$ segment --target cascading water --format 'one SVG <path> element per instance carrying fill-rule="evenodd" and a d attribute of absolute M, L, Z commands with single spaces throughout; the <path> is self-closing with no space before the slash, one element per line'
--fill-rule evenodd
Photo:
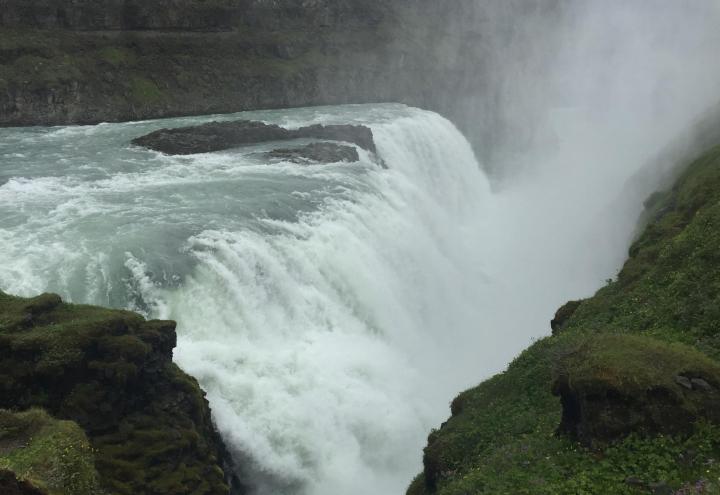
<path fill-rule="evenodd" d="M 569 2 L 571 26 L 546 78 L 524 72 L 510 74 L 520 87 L 509 99 L 514 125 L 542 130 L 540 142 L 532 150 L 504 149 L 512 163 L 491 164 L 502 174 L 503 186 L 492 191 L 466 140 L 447 121 L 436 114 L 399 105 L 368 105 L 301 109 L 77 127 L 0 129 L 0 290 L 27 296 L 53 290 L 69 301 L 133 309 L 148 316 L 178 320 L 177 363 L 199 379 L 209 396 L 216 424 L 239 463 L 239 475 L 261 495 L 400 494 L 421 467 L 420 458 L 427 432 L 445 419 L 450 398 L 501 368 L 532 339 L 547 334 L 552 312 L 566 300 L 590 294 L 622 264 L 644 197 L 658 186 L 652 168 L 624 187 L 648 158 L 682 132 L 717 95 L 717 2 L 615 2 L 597 2 Z M 239 118 L 259 120 L 290 127 L 319 123 L 359 123 L 372 127 L 381 161 L 360 149 L 359 163 L 302 165 L 267 160 L 266 154 L 278 143 L 183 157 L 169 157 L 130 146 L 131 139 L 163 127 Z M 528 122 L 525 105 L 532 100 L 543 108 L 548 122 Z M 496 58 L 502 63 L 534 56 L 509 47 Z M 493 39 L 493 23 L 485 23 L 480 39 Z M 540 36 L 535 47 L 539 53 L 552 52 Z M 478 115 L 479 126 L 493 125 L 487 116 Z M 537 31 L 557 30 L 555 20 Z"/>
<path fill-rule="evenodd" d="M 418 470 L 427 432 L 447 416 L 447 402 L 461 390 L 498 371 L 533 338 L 546 334 L 551 313 L 565 300 L 589 294 L 620 266 L 644 197 L 655 185 L 618 193 L 654 148 L 613 121 L 608 128 L 579 111 L 556 111 L 548 125 L 560 137 L 556 150 L 527 155 L 534 164 L 493 192 L 467 141 L 447 120 L 433 113 L 395 104 L 313 108 L 94 126 L 0 129 L 0 290 L 27 296 L 50 290 L 70 301 L 130 308 L 151 317 L 177 319 L 179 339 L 174 359 L 206 389 L 217 426 L 238 463 L 239 477 L 252 485 L 258 495 L 400 494 Z M 359 163 L 299 165 L 267 158 L 267 152 L 284 143 L 270 143 L 209 154 L 166 156 L 128 145 L 133 138 L 160 128 L 242 118 L 294 127 L 317 123 L 356 123 L 372 127 L 379 156 L 359 150 Z M 608 135 L 620 146 L 607 148 Z"/>
<path fill-rule="evenodd" d="M 419 466 L 426 432 L 441 420 L 453 394 L 504 363 L 508 352 L 488 352 L 475 345 L 492 331 L 481 324 L 490 285 L 483 274 L 483 225 L 489 211 L 490 188 L 466 140 L 448 121 L 432 113 L 395 104 L 249 113 L 242 116 L 292 127 L 312 123 L 359 122 L 371 126 L 385 170 L 362 149 L 360 163 L 306 165 L 267 161 L 268 145 L 186 157 L 168 157 L 129 146 L 129 140 L 162 126 L 196 123 L 210 118 L 43 129 L 1 130 L 3 166 L 0 175 L 0 289 L 24 296 L 54 290 L 70 301 L 127 307 L 153 317 L 177 319 L 179 338 L 175 361 L 199 380 L 208 393 L 216 424 L 239 463 L 243 479 L 250 479 L 259 493 L 310 494 L 400 493 Z"/>

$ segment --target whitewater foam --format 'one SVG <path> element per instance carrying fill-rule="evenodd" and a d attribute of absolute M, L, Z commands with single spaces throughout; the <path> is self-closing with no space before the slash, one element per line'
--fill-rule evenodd
<path fill-rule="evenodd" d="M 448 357 L 467 364 L 478 352 L 456 344 L 469 333 L 481 340 L 482 260 L 478 249 L 491 190 L 466 140 L 446 119 L 432 113 L 393 104 L 268 112 L 260 117 L 289 127 L 314 123 L 360 123 L 371 126 L 385 170 L 366 152 L 360 150 L 361 163 L 307 166 L 263 161 L 264 146 L 188 157 L 168 157 L 126 145 L 132 137 L 158 127 L 159 123 L 52 129 L 46 132 L 14 130 L 13 146 L 24 156 L 0 191 L 0 208 L 9 213 L 0 225 L 0 285 L 4 290 L 27 295 L 52 289 L 69 300 L 125 307 L 153 316 L 178 320 L 177 363 L 199 379 L 208 394 L 218 428 L 240 463 L 242 479 L 250 479 L 260 493 L 361 494 L 371 485 L 377 493 L 400 493 L 418 467 L 426 432 L 444 416 L 450 396 L 489 368 L 482 358 L 475 365 L 449 366 Z M 171 120 L 176 126 L 198 118 Z"/>
<path fill-rule="evenodd" d="M 258 495 L 401 494 L 420 466 L 427 433 L 447 416 L 447 403 L 461 390 L 498 371 L 533 338 L 546 335 L 553 311 L 567 299 L 591 293 L 620 266 L 639 211 L 644 191 L 626 190 L 622 199 L 615 194 L 644 161 L 622 149 L 608 150 L 597 125 L 570 111 L 553 124 L 562 140 L 558 152 L 528 156 L 543 163 L 493 192 L 467 141 L 447 120 L 434 113 L 399 105 L 356 105 L 58 129 L 3 129 L 0 151 L 7 165 L 0 171 L 0 289 L 24 296 L 52 290 L 70 301 L 122 307 L 178 322 L 177 363 L 197 378 L 208 394 L 216 424 L 237 462 L 240 478 L 250 483 Z M 182 157 L 166 156 L 128 145 L 133 138 L 159 128 L 235 118 L 252 118 L 293 127 L 311 124 L 355 123 L 371 126 L 381 161 L 362 149 L 359 163 L 300 165 L 266 159 L 270 144 Z"/>

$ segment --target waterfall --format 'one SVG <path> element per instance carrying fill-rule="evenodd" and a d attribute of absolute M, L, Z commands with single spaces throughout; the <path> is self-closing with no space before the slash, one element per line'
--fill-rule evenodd
<path fill-rule="evenodd" d="M 578 111 L 558 111 L 548 125 L 559 137 L 558 148 L 527 154 L 531 164 L 492 188 L 467 141 L 450 122 L 435 113 L 394 104 L 310 108 L 76 127 L 0 129 L 0 290 L 27 296 L 46 291 L 57 292 L 68 301 L 132 309 L 150 317 L 178 321 L 177 364 L 198 379 L 210 401 L 216 425 L 237 462 L 238 475 L 260 495 L 401 494 L 420 466 L 427 433 L 447 418 L 449 401 L 460 391 L 503 369 L 532 339 L 546 335 L 553 311 L 566 300 L 590 294 L 620 267 L 650 181 L 639 189 L 623 188 L 654 149 L 631 133 L 611 132 Z M 314 124 L 352 123 L 372 128 L 378 156 L 360 149 L 358 163 L 296 164 L 267 157 L 277 142 L 191 156 L 167 156 L 129 145 L 131 139 L 160 128 L 239 118 L 259 120 L 291 128 Z M 607 148 L 608 135 L 620 145 Z"/>
<path fill-rule="evenodd" d="M 484 272 L 481 246 L 491 194 L 489 184 L 464 137 L 444 117 L 397 104 L 270 112 L 254 116 L 291 127 L 319 122 L 355 122 L 371 126 L 383 168 L 363 150 L 359 164 L 300 165 L 266 162 L 261 147 L 188 157 L 168 157 L 126 146 L 130 138 L 157 127 L 160 123 L 134 123 L 68 128 L 10 131 L 17 168 L 0 189 L 0 208 L 8 214 L 0 227 L 0 288 L 25 295 L 52 289 L 72 301 L 127 307 L 154 317 L 175 319 L 178 323 L 177 363 L 198 379 L 208 395 L 217 427 L 237 460 L 242 479 L 249 480 L 260 494 L 328 494 L 400 493 L 418 469 L 427 431 L 445 416 L 451 395 L 500 364 L 478 345 L 490 330 L 481 324 L 489 287 Z M 175 126 L 198 119 L 174 119 Z"/>

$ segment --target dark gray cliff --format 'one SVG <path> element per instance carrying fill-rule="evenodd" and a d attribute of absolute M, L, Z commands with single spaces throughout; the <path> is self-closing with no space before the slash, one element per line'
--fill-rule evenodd
<path fill-rule="evenodd" d="M 534 40 L 550 19 L 556 23 L 561 16 L 561 0 L 382 0 L 37 0 L 0 0 L 0 126 L 88 123 L 308 105 L 394 101 L 435 110 L 452 119 L 482 151 L 509 139 L 517 146 L 531 137 L 534 110 L 522 97 L 534 88 L 523 88 L 523 73 L 543 70 Z M 508 117 L 511 108 L 521 107 L 527 118 L 519 125 Z"/>

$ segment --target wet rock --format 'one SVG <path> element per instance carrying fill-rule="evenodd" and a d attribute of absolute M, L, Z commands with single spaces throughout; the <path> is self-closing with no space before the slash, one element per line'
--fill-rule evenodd
<path fill-rule="evenodd" d="M 183 155 L 218 151 L 248 144 L 289 139 L 289 131 L 276 125 L 250 121 L 236 121 L 234 122 L 212 122 L 197 126 L 169 129 L 161 129 L 133 140 L 132 144 L 171 155 Z"/>
<path fill-rule="evenodd" d="M 672 488 L 664 482 L 658 482 L 654 483 L 649 483 L 648 488 L 653 495 L 672 495 L 674 492 Z"/>
<path fill-rule="evenodd" d="M 692 378 L 691 381 L 692 384 L 694 389 L 705 391 L 709 391 L 713 390 L 713 387 L 706 381 L 701 378 Z"/>
<path fill-rule="evenodd" d="M 675 384 L 676 383 L 682 387 L 686 388 L 691 390 L 693 388 L 691 380 L 684 376 L 678 375 L 674 377 Z"/>
<path fill-rule="evenodd" d="M 171 155 L 183 155 L 219 151 L 247 145 L 267 142 L 306 138 L 346 142 L 355 144 L 362 148 L 374 153 L 376 150 L 372 132 L 368 127 L 360 125 L 315 125 L 293 129 L 286 129 L 276 125 L 253 121 L 240 120 L 228 122 L 212 122 L 195 126 L 159 130 L 133 140 L 132 144 Z"/>
<path fill-rule="evenodd" d="M 291 131 L 295 137 L 321 139 L 333 141 L 341 141 L 353 143 L 364 149 L 374 153 L 376 152 L 376 147 L 371 129 L 365 126 L 359 125 L 312 125 Z"/>
<path fill-rule="evenodd" d="M 357 162 L 359 158 L 358 152 L 354 147 L 332 143 L 314 143 L 298 148 L 287 148 L 274 150 L 267 154 L 270 158 L 283 160 L 295 163 L 317 162 L 322 163 L 353 162 Z"/>

